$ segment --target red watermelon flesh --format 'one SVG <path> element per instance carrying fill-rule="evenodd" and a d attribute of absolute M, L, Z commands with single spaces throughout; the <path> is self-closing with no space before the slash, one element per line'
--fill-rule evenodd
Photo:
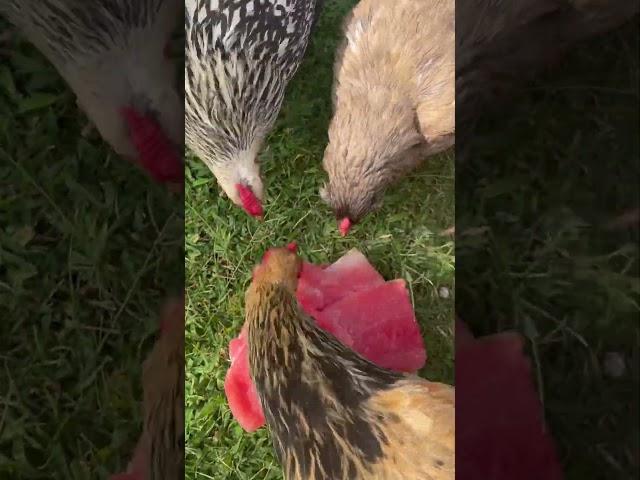
<path fill-rule="evenodd" d="M 232 365 L 236 359 L 240 354 L 246 347 L 246 326 L 243 326 L 240 335 L 229 343 L 229 355 Z"/>
<path fill-rule="evenodd" d="M 490 478 L 496 480 L 509 480 L 514 479 L 531 480 L 538 479 L 561 480 L 562 473 L 553 442 L 545 428 L 541 404 L 534 385 L 530 363 L 522 351 L 523 338 L 515 333 L 501 333 L 475 339 L 463 323 L 456 321 L 456 475 L 460 479 Z"/>
<path fill-rule="evenodd" d="M 424 346 L 404 281 L 400 280 L 386 282 L 359 251 L 353 249 L 333 264 L 325 267 L 304 262 L 296 295 L 304 311 L 316 319 L 320 327 L 331 333 L 343 343 L 378 365 L 398 371 L 415 372 L 425 364 L 426 356 Z M 250 377 L 246 333 L 246 327 L 243 327 L 239 336 L 230 342 L 229 349 L 231 364 L 225 379 L 225 391 L 232 414 L 244 430 L 251 432 L 263 426 L 265 421 L 256 390 Z"/>
<path fill-rule="evenodd" d="M 404 280 L 394 280 L 347 296 L 317 313 L 316 319 L 320 327 L 334 334 L 339 340 L 379 366 L 398 371 L 415 372 L 425 364 L 426 354 L 422 338 L 405 285 Z"/>
<path fill-rule="evenodd" d="M 360 251 L 353 249 L 334 263 L 325 268 L 304 262 L 296 297 L 306 312 L 313 316 L 313 312 L 321 311 L 328 306 L 349 295 L 384 283 L 384 279 L 370 264 Z"/>
<path fill-rule="evenodd" d="M 229 345 L 229 350 L 231 365 L 225 377 L 224 389 L 231 411 L 234 417 L 245 431 L 252 432 L 264 425 L 265 420 L 254 383 L 250 378 L 248 346 L 246 336 L 246 326 L 244 326 L 239 336 L 231 341 Z"/>

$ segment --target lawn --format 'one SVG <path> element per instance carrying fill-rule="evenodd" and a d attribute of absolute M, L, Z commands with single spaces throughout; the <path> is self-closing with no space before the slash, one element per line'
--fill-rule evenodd
<path fill-rule="evenodd" d="M 187 477 L 197 479 L 282 479 L 282 474 L 273 456 L 268 434 L 264 428 L 253 434 L 245 433 L 232 418 L 223 391 L 224 376 L 229 365 L 227 343 L 238 333 L 243 322 L 243 297 L 250 280 L 251 269 L 268 247 L 297 239 L 302 257 L 317 263 L 334 261 L 353 247 L 359 248 L 386 279 L 403 278 L 407 281 L 429 355 L 427 365 L 421 374 L 435 380 L 453 382 L 453 316 L 454 294 L 442 299 L 438 293 L 439 287 L 454 288 L 454 244 L 452 238 L 440 233 L 454 224 L 454 168 L 452 155 L 433 158 L 421 169 L 388 192 L 383 210 L 367 218 L 344 239 L 339 236 L 333 215 L 318 197 L 318 189 L 324 178 L 321 163 L 331 111 L 330 97 L 333 59 L 338 40 L 341 19 L 355 1 L 329 1 L 326 6 L 304 63 L 288 90 L 278 123 L 261 155 L 264 177 L 268 184 L 265 220 L 261 222 L 252 219 L 221 196 L 211 173 L 196 158 L 188 162 L 185 199 L 187 315 L 186 338 L 186 451 Z"/>
<path fill-rule="evenodd" d="M 625 479 L 638 477 L 638 372 L 640 295 L 638 223 L 610 229 L 613 220 L 640 206 L 640 175 L 638 97 L 638 18 L 631 25 L 581 46 L 558 67 L 528 87 L 526 93 L 497 117 L 485 117 L 469 151 L 473 154 L 456 168 L 456 256 L 457 310 L 479 335 L 514 328 L 525 334 L 547 420 L 557 442 L 567 479 Z M 612 354 L 623 360 L 627 368 L 614 373 L 604 360 Z"/>
<path fill-rule="evenodd" d="M 157 312 L 167 296 L 181 289 L 184 282 L 183 243 L 183 202 L 148 181 L 144 175 L 118 158 L 94 133 L 88 139 L 80 136 L 87 119 L 78 113 L 75 100 L 51 65 L 30 45 L 12 36 L 0 45 L 0 479 L 85 480 L 104 479 L 123 468 L 140 433 L 140 365 L 153 342 L 157 329 Z M 7 24 L 0 19 L 0 38 L 7 30 Z"/>

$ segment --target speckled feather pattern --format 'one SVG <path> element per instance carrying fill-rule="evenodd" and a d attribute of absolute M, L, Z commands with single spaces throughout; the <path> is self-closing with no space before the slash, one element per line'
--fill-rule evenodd
<path fill-rule="evenodd" d="M 257 274 L 246 296 L 246 318 L 248 329 L 250 372 L 257 389 L 277 456 L 283 467 L 286 480 L 405 480 L 454 479 L 454 458 L 454 391 L 452 387 L 389 371 L 376 366 L 340 343 L 331 335 L 321 330 L 299 307 L 294 295 L 295 283 L 276 270 L 273 275 Z M 264 263 L 276 264 L 283 252 L 272 253 Z"/>
<path fill-rule="evenodd" d="M 254 168 L 253 163 L 264 138 L 272 128 L 281 107 L 287 85 L 301 63 L 309 38 L 316 11 L 317 0 L 187 0 L 185 13 L 186 47 L 185 85 L 186 95 L 186 138 L 188 146 L 209 166 L 222 184 L 227 177 L 230 183 L 243 181 L 242 172 L 228 172 L 238 167 L 233 163 L 240 152 L 250 152 L 249 168 Z"/>

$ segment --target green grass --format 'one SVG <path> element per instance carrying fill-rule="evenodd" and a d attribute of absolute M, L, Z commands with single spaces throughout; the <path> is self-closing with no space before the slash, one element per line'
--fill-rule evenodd
<path fill-rule="evenodd" d="M 125 467 L 140 432 L 140 365 L 156 335 L 158 311 L 166 296 L 181 288 L 184 282 L 182 201 L 170 197 L 162 188 L 151 184 L 137 169 L 117 158 L 95 134 L 88 140 L 79 135 L 87 120 L 78 113 L 74 98 L 50 64 L 30 44 L 18 40 L 0 49 L 0 478 L 80 480 L 103 479 Z M 0 37 L 7 25 L 0 20 Z"/>
<path fill-rule="evenodd" d="M 498 120 L 485 119 L 467 161 L 457 167 L 456 200 L 457 311 L 480 334 L 516 328 L 526 334 L 549 426 L 558 444 L 567 479 L 615 479 L 638 478 L 638 322 L 640 295 L 638 225 L 612 231 L 605 226 L 616 217 L 639 206 L 640 164 L 638 142 L 638 28 L 636 23 L 602 38 L 594 39 L 568 57 L 561 67 L 540 80 Z M 617 379 L 606 375 L 602 360 L 607 352 L 618 352 L 626 360 L 626 372 Z"/>
<path fill-rule="evenodd" d="M 436 380 L 453 382 L 453 294 L 446 300 L 438 296 L 438 288 L 445 285 L 453 292 L 454 282 L 453 240 L 438 233 L 454 224 L 454 167 L 452 157 L 434 158 L 423 168 L 387 193 L 383 209 L 356 226 L 347 238 L 340 238 L 332 212 L 319 200 L 318 189 L 324 177 L 321 162 L 331 110 L 330 96 L 333 58 L 339 36 L 340 18 L 354 2 L 328 2 L 305 62 L 289 89 L 279 120 L 262 155 L 264 177 L 268 184 L 265 221 L 261 223 L 250 218 L 227 200 L 220 197 L 214 179 L 205 166 L 195 159 L 189 163 L 186 190 L 186 256 L 187 314 L 186 347 L 186 451 L 187 477 L 198 479 L 282 479 L 282 474 L 272 454 L 272 448 L 265 428 L 253 434 L 245 433 L 232 418 L 223 391 L 224 376 L 229 365 L 227 344 L 238 333 L 243 321 L 243 297 L 250 280 L 251 269 L 268 247 L 297 239 L 303 259 L 314 262 L 333 262 L 353 247 L 359 248 L 386 279 L 403 278 L 407 280 L 430 358 L 421 374 Z"/>

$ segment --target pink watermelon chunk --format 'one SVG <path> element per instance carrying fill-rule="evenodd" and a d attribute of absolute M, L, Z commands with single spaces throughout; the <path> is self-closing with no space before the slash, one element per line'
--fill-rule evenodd
<path fill-rule="evenodd" d="M 498 480 L 520 479 L 525 480 L 543 479 L 562 480 L 562 471 L 556 455 L 554 442 L 545 428 L 541 404 L 534 386 L 529 359 L 522 353 L 523 338 L 515 333 L 501 333 L 476 339 L 461 321 L 456 320 L 456 478 L 466 479 L 487 478 Z"/>
<path fill-rule="evenodd" d="M 264 425 L 265 420 L 254 383 L 250 378 L 249 361 L 246 326 L 244 326 L 239 336 L 231 341 L 229 345 L 229 350 L 231 365 L 226 375 L 224 385 L 225 392 L 232 414 L 244 430 L 252 432 Z"/>
<path fill-rule="evenodd" d="M 384 279 L 370 264 L 360 251 L 353 249 L 334 263 L 324 268 L 305 262 L 300 276 L 297 296 L 300 303 L 306 312 L 312 315 L 314 312 L 321 311 L 328 306 L 349 295 L 384 283 Z"/>
<path fill-rule="evenodd" d="M 340 341 L 376 364 L 389 369 L 406 372 L 414 372 L 425 366 L 426 352 L 404 281 L 398 280 L 386 282 L 359 251 L 353 249 L 333 264 L 325 267 L 304 262 L 296 295 L 303 310 L 316 319 L 321 328 L 333 334 Z M 225 392 L 232 414 L 244 430 L 252 432 L 264 425 L 265 420 L 254 384 L 250 379 L 246 327 L 243 327 L 239 336 L 230 342 L 229 349 L 231 364 L 225 379 Z"/>
<path fill-rule="evenodd" d="M 425 364 L 426 356 L 422 337 L 409 299 L 404 280 L 394 280 L 350 295 L 336 302 L 317 314 L 316 319 L 319 326 L 335 335 L 340 341 L 371 361 L 382 367 L 398 371 L 415 372 Z"/>

